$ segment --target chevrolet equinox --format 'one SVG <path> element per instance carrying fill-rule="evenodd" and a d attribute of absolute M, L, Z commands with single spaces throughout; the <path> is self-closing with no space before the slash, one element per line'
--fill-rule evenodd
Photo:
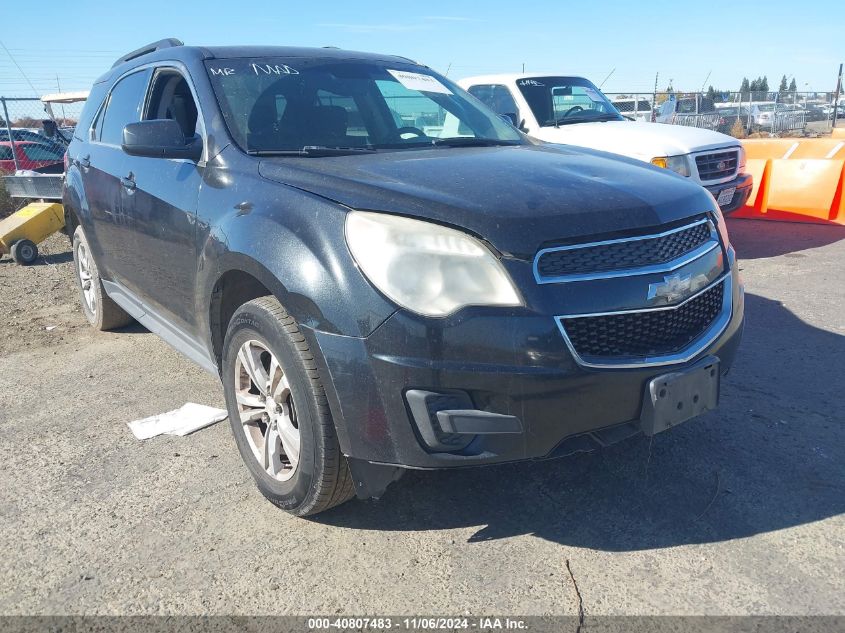
<path fill-rule="evenodd" d="M 651 436 L 717 406 L 720 379 L 732 362 L 743 324 L 743 294 L 723 217 L 713 197 L 702 187 L 660 168 L 591 150 L 542 143 L 523 134 L 445 77 L 406 58 L 338 50 L 276 47 L 195 47 L 166 39 L 124 56 L 93 85 L 67 154 L 64 205 L 84 314 L 95 329 L 110 330 L 136 320 L 222 381 L 232 431 L 242 458 L 264 496 L 296 516 L 318 513 L 353 497 L 378 497 L 405 468 L 436 469 L 554 457 L 595 449 L 641 432 Z"/>

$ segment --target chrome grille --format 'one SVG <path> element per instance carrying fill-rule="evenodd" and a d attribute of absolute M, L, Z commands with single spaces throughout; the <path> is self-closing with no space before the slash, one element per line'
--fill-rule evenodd
<path fill-rule="evenodd" d="M 561 317 L 560 324 L 574 352 L 584 360 L 603 362 L 636 358 L 663 357 L 680 352 L 688 347 L 711 327 L 723 311 L 725 279 L 673 308 L 625 312 L 610 314 Z"/>
<path fill-rule="evenodd" d="M 738 162 L 738 152 L 735 150 L 697 155 L 695 158 L 700 180 L 716 180 L 731 177 L 736 173 Z"/>
<path fill-rule="evenodd" d="M 714 228 L 708 220 L 703 219 L 691 224 L 655 234 L 569 246 L 548 248 L 540 251 L 535 259 L 535 275 L 539 283 L 546 283 L 567 278 L 588 276 L 605 277 L 611 272 L 658 266 L 672 262 L 701 248 L 710 243 L 714 248 L 717 244 Z"/>

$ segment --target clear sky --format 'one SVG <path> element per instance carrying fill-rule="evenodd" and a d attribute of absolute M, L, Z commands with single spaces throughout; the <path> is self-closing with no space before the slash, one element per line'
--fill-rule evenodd
<path fill-rule="evenodd" d="M 492 72 L 535 71 L 555 71 L 584 75 L 599 84 L 610 74 L 603 87 L 606 92 L 652 92 L 658 71 L 660 90 L 672 79 L 676 90 L 698 90 L 712 83 L 717 89 L 737 90 L 743 76 L 767 75 L 773 89 L 784 75 L 795 78 L 800 90 L 828 91 L 834 89 L 838 64 L 845 59 L 845 4 L 840 0 L 769 0 L 763 2 L 603 0 L 517 2 L 500 0 L 468 1 L 379 2 L 364 0 L 293 2 L 239 2 L 171 0 L 146 0 L 140 3 L 49 0 L 30 4 L 21 0 L 6 0 L 1 15 L 0 39 L 40 93 L 56 91 L 57 79 L 62 90 L 85 89 L 122 54 L 158 39 L 175 36 L 189 44 L 263 44 L 317 46 L 331 45 L 349 49 L 398 54 L 420 61 L 453 78 Z M 33 96 L 33 91 L 5 50 L 0 47 L 0 96 Z"/>

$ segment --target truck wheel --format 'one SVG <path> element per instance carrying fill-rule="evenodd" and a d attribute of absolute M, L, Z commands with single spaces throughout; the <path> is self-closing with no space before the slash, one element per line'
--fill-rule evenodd
<path fill-rule="evenodd" d="M 38 256 L 38 250 L 36 244 L 30 240 L 26 239 L 22 239 L 14 243 L 10 249 L 10 255 L 15 262 L 21 265 L 28 265 L 34 263 Z"/>
<path fill-rule="evenodd" d="M 97 330 L 106 331 L 126 326 L 134 320 L 127 313 L 107 295 L 101 281 L 98 270 L 82 227 L 78 225 L 73 234 L 73 254 L 75 275 L 80 292 L 83 311 L 89 323 Z"/>
<path fill-rule="evenodd" d="M 314 358 L 295 321 L 273 297 L 263 297 L 244 304 L 232 316 L 225 339 L 222 363 L 222 376 L 230 423 L 241 456 L 263 495 L 280 508 L 296 516 L 313 515 L 349 500 L 354 494 L 354 487 L 345 457 L 341 453 L 327 401 Z"/>

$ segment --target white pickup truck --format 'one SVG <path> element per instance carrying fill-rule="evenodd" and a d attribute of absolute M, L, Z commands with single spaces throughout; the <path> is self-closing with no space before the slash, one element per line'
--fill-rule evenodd
<path fill-rule="evenodd" d="M 699 183 L 713 194 L 725 214 L 743 206 L 751 192 L 752 176 L 745 173 L 745 153 L 740 143 L 734 138 L 711 130 L 630 120 L 622 115 L 599 89 L 587 79 L 575 76 L 520 74 L 500 74 L 466 78 L 456 82 L 499 114 L 507 117 L 518 127 L 533 137 L 546 142 L 574 145 L 610 152 L 637 159 L 674 171 Z"/>

